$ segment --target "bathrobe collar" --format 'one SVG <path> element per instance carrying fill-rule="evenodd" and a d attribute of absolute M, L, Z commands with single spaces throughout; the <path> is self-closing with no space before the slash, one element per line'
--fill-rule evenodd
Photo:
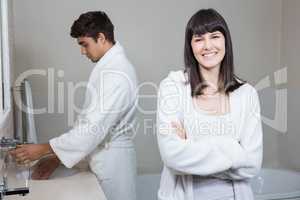
<path fill-rule="evenodd" d="M 123 48 L 117 40 L 116 42 L 104 55 L 97 63 L 96 66 L 103 66 L 109 62 L 110 62 L 111 59 L 118 54 L 124 54 L 124 52 Z"/>

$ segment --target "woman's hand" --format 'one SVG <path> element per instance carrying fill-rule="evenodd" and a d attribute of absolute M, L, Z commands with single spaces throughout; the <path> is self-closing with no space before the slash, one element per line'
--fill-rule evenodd
<path fill-rule="evenodd" d="M 183 126 L 180 122 L 172 122 L 171 124 L 173 129 L 174 128 L 175 130 L 177 135 L 182 139 L 186 139 L 186 132 Z"/>
<path fill-rule="evenodd" d="M 32 161 L 38 160 L 39 159 L 43 156 L 52 152 L 52 150 L 49 144 L 25 144 L 21 145 L 18 145 L 16 149 L 10 151 L 10 153 L 16 160 L 16 162 L 22 164 L 26 164 Z"/>

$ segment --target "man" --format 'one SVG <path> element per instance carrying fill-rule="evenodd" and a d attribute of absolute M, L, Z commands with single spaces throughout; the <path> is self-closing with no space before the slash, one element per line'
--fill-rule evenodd
<path fill-rule="evenodd" d="M 108 200 L 136 200 L 135 182 L 136 174 L 136 158 L 134 146 L 132 141 L 134 117 L 136 107 L 137 93 L 137 80 L 134 68 L 128 60 L 120 44 L 114 40 L 114 27 L 107 15 L 103 12 L 98 12 L 88 12 L 81 15 L 73 24 L 71 28 L 71 36 L 76 39 L 81 48 L 81 53 L 87 56 L 91 61 L 97 63 L 91 74 L 88 82 L 85 103 L 85 108 L 81 114 L 77 124 L 69 131 L 56 138 L 51 139 L 48 144 L 37 144 L 21 145 L 15 150 L 11 152 L 18 162 L 26 162 L 37 160 L 43 156 L 49 154 L 53 155 L 41 160 L 36 170 L 33 174 L 33 178 L 43 179 L 47 179 L 57 167 L 61 163 L 70 168 L 87 156 L 90 168 L 96 175 Z"/>

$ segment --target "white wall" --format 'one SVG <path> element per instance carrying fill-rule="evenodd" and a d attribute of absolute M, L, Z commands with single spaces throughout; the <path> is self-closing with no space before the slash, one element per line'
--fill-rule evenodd
<path fill-rule="evenodd" d="M 300 152 L 299 143 L 300 139 L 299 122 L 300 106 L 299 108 L 300 96 L 299 90 L 300 82 L 299 76 L 300 74 L 299 60 L 300 50 L 300 42 L 299 38 L 300 34 L 300 15 L 299 11 L 300 5 L 300 1 L 296 0 L 286 0 L 281 2 L 283 2 L 282 33 L 282 65 L 287 66 L 288 68 L 288 134 L 280 138 L 279 145 L 279 155 L 280 165 L 283 167 L 300 170 Z"/>
<path fill-rule="evenodd" d="M 148 1 L 144 0 L 130 0 L 122 2 L 114 0 L 109 1 L 93 0 L 85 1 L 59 0 L 46 1 L 32 0 L 13 0 L 13 6 L 14 12 L 16 77 L 26 70 L 35 68 L 46 69 L 50 67 L 56 70 L 64 70 L 64 77 L 59 79 L 56 75 L 56 81 L 67 83 L 71 81 L 75 83 L 86 80 L 93 66 L 88 60 L 81 56 L 77 45 L 73 39 L 69 37 L 69 29 L 74 19 L 78 17 L 80 13 L 92 10 L 103 10 L 107 12 L 116 28 L 116 37 L 124 46 L 131 61 L 136 67 L 140 82 L 152 81 L 156 84 L 166 76 L 170 70 L 183 69 L 183 49 L 185 25 L 192 14 L 199 9 L 211 7 L 216 8 L 226 18 L 232 33 L 237 73 L 243 78 L 251 83 L 255 84 L 260 80 L 280 68 L 281 0 L 226 0 L 197 0 L 181 1 L 167 0 L 163 1 L 157 0 Z M 158 152 L 154 128 L 147 129 L 144 133 L 143 128 L 144 119 L 155 120 L 155 114 L 138 114 L 141 128 L 135 140 L 138 154 L 139 172 L 146 173 L 159 172 L 162 165 Z M 49 138 L 58 136 L 69 128 L 67 122 L 68 116 L 66 112 L 62 114 L 57 113 L 57 101 L 55 107 L 55 113 L 36 115 L 38 137 L 41 142 L 46 142 Z M 278 132 L 264 125 L 265 153 L 264 166 L 278 166 Z M 45 77 L 34 76 L 30 78 L 33 88 L 35 107 L 40 108 L 47 105 L 47 82 Z M 272 88 L 261 92 L 263 115 L 272 117 L 274 113 L 274 93 Z M 140 103 L 143 108 L 149 110 L 155 110 L 157 100 L 153 99 L 142 99 Z M 155 88 L 146 87 L 141 90 L 141 94 L 156 94 Z M 82 90 L 76 95 L 76 101 L 79 106 L 82 101 Z M 66 98 L 63 105 L 69 105 Z"/>

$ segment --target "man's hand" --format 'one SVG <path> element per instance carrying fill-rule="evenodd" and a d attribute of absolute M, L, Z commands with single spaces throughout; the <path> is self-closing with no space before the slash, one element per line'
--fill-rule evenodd
<path fill-rule="evenodd" d="M 186 132 L 183 126 L 179 121 L 179 123 L 177 122 L 172 122 L 171 124 L 174 129 L 175 127 L 176 134 L 182 139 L 186 139 Z"/>
<path fill-rule="evenodd" d="M 60 160 L 55 155 L 51 155 L 41 159 L 34 167 L 34 170 L 31 176 L 32 179 L 37 180 L 45 180 L 49 179 L 49 178 L 58 167 L 60 164 Z"/>
<path fill-rule="evenodd" d="M 53 153 L 53 152 L 50 145 L 48 144 L 26 144 L 22 145 L 18 145 L 17 148 L 9 152 L 15 158 L 17 162 L 22 164 L 26 164 L 32 161 L 38 160 L 39 159 L 43 156 L 48 154 Z"/>

